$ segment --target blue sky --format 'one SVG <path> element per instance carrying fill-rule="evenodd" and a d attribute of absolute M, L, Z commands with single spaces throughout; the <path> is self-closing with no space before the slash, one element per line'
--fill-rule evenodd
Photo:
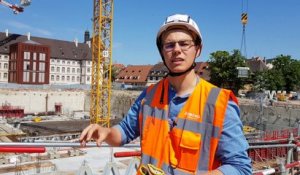
<path fill-rule="evenodd" d="M 155 44 L 156 32 L 168 14 L 181 13 L 189 14 L 198 24 L 202 33 L 204 44 L 202 54 L 196 61 L 207 61 L 211 53 L 219 50 L 223 50 L 231 52 L 234 49 L 240 49 L 242 37 L 242 25 L 240 21 L 240 16 L 243 11 L 248 13 L 248 23 L 246 27 L 246 48 L 248 57 L 257 56 L 272 58 L 280 54 L 289 55 L 296 59 L 300 59 L 300 0 L 247 0 L 225 0 L 150 0 L 146 1 L 136 0 L 114 0 L 113 45 L 113 61 L 117 63 L 130 64 L 154 64 L 161 60 Z M 8 29 L 10 33 L 26 34 L 28 31 L 33 36 L 72 41 L 76 38 L 83 42 L 84 31 L 88 30 L 92 33 L 92 19 L 93 0 L 32 0 L 32 4 L 25 8 L 24 12 L 18 15 L 14 15 L 10 9 L 0 5 L 0 31 L 3 32 Z M 20 2 L 16 0 L 6 0 L 7 2 L 16 3 Z"/>

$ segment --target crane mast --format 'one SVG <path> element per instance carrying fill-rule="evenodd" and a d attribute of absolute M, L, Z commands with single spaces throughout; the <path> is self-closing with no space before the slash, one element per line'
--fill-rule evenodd
<path fill-rule="evenodd" d="M 112 41 L 113 19 L 113 0 L 94 0 L 93 21 L 93 26 L 92 49 L 92 75 L 91 90 L 90 113 L 90 123 L 97 123 L 105 127 L 110 127 L 110 118 L 111 106 L 110 102 L 111 98 L 111 78 L 112 56 Z"/>

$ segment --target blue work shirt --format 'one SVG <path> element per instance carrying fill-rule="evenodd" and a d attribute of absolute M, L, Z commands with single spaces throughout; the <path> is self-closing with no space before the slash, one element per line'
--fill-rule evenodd
<path fill-rule="evenodd" d="M 226 111 L 225 115 L 225 119 L 224 123 L 223 130 L 220 137 L 217 150 L 216 155 L 223 165 L 218 168 L 224 175 L 248 175 L 252 174 L 251 161 L 246 151 L 249 146 L 247 142 L 243 133 L 242 127 L 242 123 L 240 119 L 239 107 L 233 101 L 229 101 Z M 127 114 L 124 118 L 118 125 L 114 126 L 116 128 L 121 132 L 122 138 L 122 144 L 129 143 L 140 135 L 138 118 L 142 100 L 146 94 L 146 90 L 144 90 L 136 100 L 129 110 Z M 170 123 L 176 118 L 181 109 L 184 105 L 190 94 L 183 96 L 177 96 L 176 91 L 169 84 L 169 95 L 168 99 L 169 105 L 169 113 Z"/>

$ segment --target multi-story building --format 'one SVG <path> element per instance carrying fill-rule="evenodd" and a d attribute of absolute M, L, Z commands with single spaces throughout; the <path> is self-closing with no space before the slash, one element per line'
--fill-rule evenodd
<path fill-rule="evenodd" d="M 48 46 L 44 45 L 29 40 L 24 42 L 20 42 L 10 45 L 10 54 L 8 74 L 8 82 L 12 83 L 25 84 L 49 84 L 49 59 L 50 61 L 49 53 L 50 51 Z"/>
<path fill-rule="evenodd" d="M 8 81 L 8 69 L 9 61 L 8 63 L 9 57 L 9 55 L 5 54 L 0 54 L 0 83 L 4 83 Z"/>
<path fill-rule="evenodd" d="M 85 43 L 79 43 L 76 39 L 74 42 L 52 39 L 36 37 L 31 37 L 29 33 L 28 35 L 11 34 L 0 32 L 0 75 L 0 82 L 9 82 L 8 75 L 9 61 L 11 53 L 10 46 L 17 43 L 22 43 L 31 47 L 36 48 L 43 46 L 49 47 L 49 67 L 47 72 L 47 67 L 45 64 L 45 81 L 49 76 L 48 81 L 49 84 L 63 84 L 67 85 L 72 84 L 91 84 L 91 50 L 88 32 L 86 30 L 85 35 Z M 29 53 L 30 60 L 31 58 L 30 64 L 25 66 L 25 60 L 27 59 L 28 53 L 21 54 L 19 60 L 22 65 L 23 69 L 29 69 L 34 75 L 33 70 L 34 64 L 31 65 L 31 61 L 33 61 L 35 51 Z M 31 82 L 20 82 L 12 81 L 10 82 L 23 83 L 35 83 Z M 28 80 L 34 80 L 32 79 L 30 75 Z M 15 65 L 12 64 L 12 70 Z M 41 71 L 40 69 L 35 71 Z"/>
<path fill-rule="evenodd" d="M 147 86 L 152 85 L 150 84 L 154 84 L 156 83 L 168 74 L 168 70 L 164 64 L 163 62 L 158 62 L 160 63 L 155 64 L 151 69 L 148 75 L 147 80 Z"/>
<path fill-rule="evenodd" d="M 127 67 L 120 71 L 120 72 L 117 76 L 115 82 L 120 83 L 121 83 L 126 86 L 126 85 L 132 87 L 143 87 L 147 86 L 147 77 L 150 71 L 150 69 L 154 66 L 152 65 L 128 65 Z"/>

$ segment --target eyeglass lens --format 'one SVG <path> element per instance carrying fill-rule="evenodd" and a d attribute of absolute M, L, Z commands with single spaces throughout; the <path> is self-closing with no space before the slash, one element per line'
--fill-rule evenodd
<path fill-rule="evenodd" d="M 163 45 L 163 49 L 166 51 L 170 51 L 174 50 L 174 49 L 176 45 L 177 42 L 179 46 L 182 50 L 186 50 L 189 49 L 192 45 L 193 47 L 194 42 L 193 44 L 193 40 L 183 40 L 181 41 L 177 41 L 164 43 Z"/>

